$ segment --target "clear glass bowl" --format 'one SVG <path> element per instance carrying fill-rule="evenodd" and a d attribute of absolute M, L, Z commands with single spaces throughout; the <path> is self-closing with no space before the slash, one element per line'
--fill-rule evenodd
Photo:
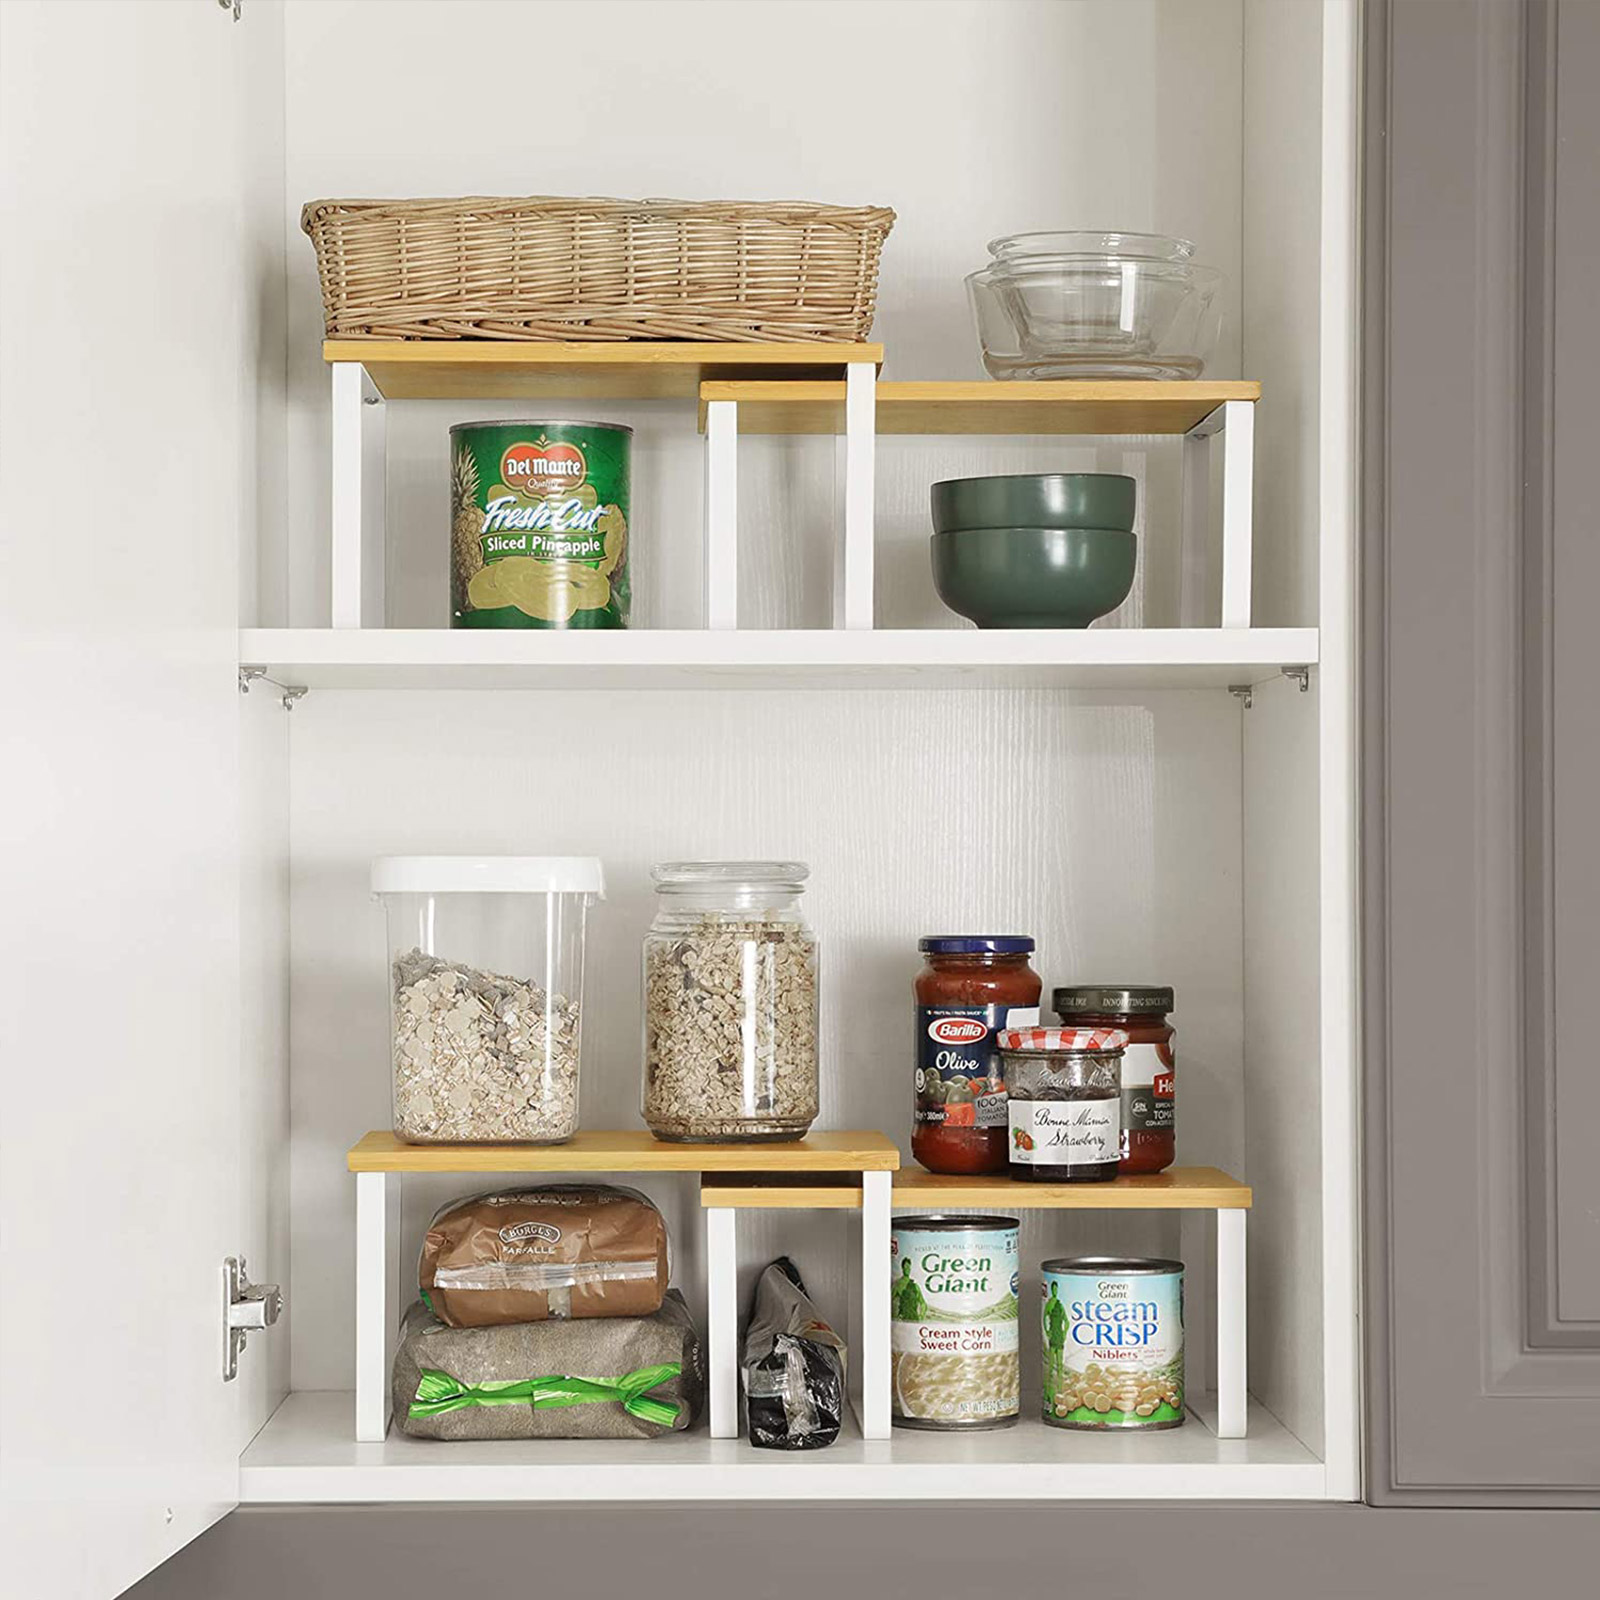
<path fill-rule="evenodd" d="M 1192 262 L 1193 245 L 1187 241 L 1147 235 L 1036 232 L 991 242 L 992 264 L 966 279 L 986 368 L 993 378 L 1106 378 L 1193 379 L 1202 375 L 1219 333 L 1221 272 Z"/>
<path fill-rule="evenodd" d="M 1012 262 L 1037 257 L 1073 256 L 1108 257 L 1172 262 L 1179 265 L 1191 262 L 1196 248 L 1192 241 L 1175 237 L 1133 232 L 1107 232 L 1064 230 L 1020 233 L 991 240 L 986 248 L 997 262 Z"/>

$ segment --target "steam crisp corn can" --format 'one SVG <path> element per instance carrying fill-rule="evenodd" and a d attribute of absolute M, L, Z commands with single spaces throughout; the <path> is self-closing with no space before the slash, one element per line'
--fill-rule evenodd
<path fill-rule="evenodd" d="M 452 626 L 479 628 L 626 628 L 629 614 L 628 529 L 630 511 L 631 429 L 609 423 L 547 421 L 462 423 L 450 429 Z"/>
<path fill-rule="evenodd" d="M 1088 1429 L 1172 1428 L 1184 1419 L 1183 1265 L 1177 1261 L 1085 1256 L 1045 1261 L 1041 1268 L 1042 1311 L 1043 1421 L 1056 1426 Z"/>

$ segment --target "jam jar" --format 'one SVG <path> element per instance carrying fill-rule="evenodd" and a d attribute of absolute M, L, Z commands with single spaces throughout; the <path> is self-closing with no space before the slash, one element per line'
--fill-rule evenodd
<path fill-rule="evenodd" d="M 1171 987 L 1130 985 L 1076 985 L 1054 989 L 1051 1004 L 1064 1026 L 1075 1028 L 1115 1028 L 1129 1035 L 1122 1064 L 1121 1135 L 1120 1172 L 1124 1175 L 1153 1174 L 1165 1169 L 1175 1160 L 1175 1119 L 1174 1030 L 1167 1018 L 1175 1003 Z"/>
<path fill-rule="evenodd" d="M 931 1172 L 966 1175 L 1004 1173 L 1008 1166 L 1008 1131 L 1004 1074 L 994 1035 L 1002 1029 L 1037 1025 L 1042 986 L 1030 963 L 1034 939 L 1017 935 L 947 935 L 925 937 L 918 942 L 925 964 L 915 981 L 915 1119 L 911 1145 L 914 1158 Z"/>
<path fill-rule="evenodd" d="M 1004 1063 L 1007 1086 L 1011 1177 L 1027 1181 L 1058 1183 L 1109 1181 L 1119 1176 L 1120 1066 L 1127 1035 L 1115 1029 L 1039 1029 L 1003 1030 L 996 1038 Z"/>

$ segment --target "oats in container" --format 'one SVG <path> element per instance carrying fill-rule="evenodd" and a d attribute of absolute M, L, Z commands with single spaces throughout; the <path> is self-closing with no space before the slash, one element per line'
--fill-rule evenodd
<path fill-rule="evenodd" d="M 398 1136 L 413 1143 L 559 1143 L 577 1130 L 585 918 L 589 902 L 604 895 L 600 861 L 573 857 L 388 857 L 373 862 L 372 890 L 386 908 L 389 944 L 394 1129 Z"/>
<path fill-rule="evenodd" d="M 665 863 L 654 869 L 659 906 L 644 948 L 645 1056 L 642 1111 L 651 1132 L 663 1140 L 690 1142 L 794 1140 L 802 1137 L 818 1113 L 818 944 L 802 917 L 799 903 L 809 868 L 794 862 Z"/>

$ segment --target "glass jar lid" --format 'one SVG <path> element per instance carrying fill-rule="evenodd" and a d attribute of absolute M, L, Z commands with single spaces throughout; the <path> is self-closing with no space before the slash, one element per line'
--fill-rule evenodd
<path fill-rule="evenodd" d="M 1094 1015 L 1165 1014 L 1174 1008 L 1174 991 L 1171 987 L 1147 985 L 1089 985 L 1058 986 L 1052 993 L 1052 1008 L 1062 1017 L 1081 1012 Z"/>
<path fill-rule="evenodd" d="M 1025 954 L 1034 952 L 1036 942 L 1030 936 L 947 935 L 943 936 L 927 936 L 920 939 L 918 945 L 919 952 L 926 954 Z"/>
<path fill-rule="evenodd" d="M 809 866 L 802 862 L 745 860 L 741 861 L 680 861 L 659 863 L 652 868 L 652 879 L 661 892 L 689 891 L 752 885 L 800 891 L 809 875 Z"/>
<path fill-rule="evenodd" d="M 1121 1053 L 1128 1044 L 1128 1033 L 1117 1029 L 1060 1029 L 1040 1027 L 1002 1030 L 996 1036 L 997 1047 L 1003 1051 L 1051 1053 Z"/>

